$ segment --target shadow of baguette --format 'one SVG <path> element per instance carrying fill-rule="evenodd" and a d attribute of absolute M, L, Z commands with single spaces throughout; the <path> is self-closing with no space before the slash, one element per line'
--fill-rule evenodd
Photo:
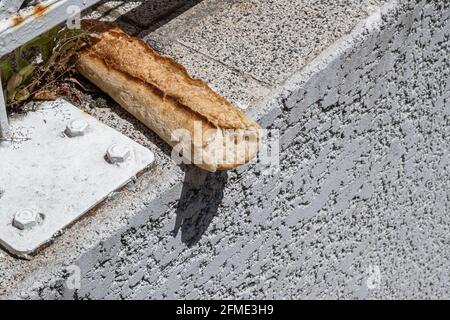
<path fill-rule="evenodd" d="M 181 230 L 181 240 L 188 246 L 192 246 L 198 243 L 214 218 L 217 215 L 219 207 L 222 202 L 224 195 L 224 189 L 228 179 L 228 172 L 221 172 L 211 173 L 198 168 L 192 165 L 184 165 L 185 177 L 182 192 L 176 211 L 176 221 L 173 233 L 175 237 Z"/>

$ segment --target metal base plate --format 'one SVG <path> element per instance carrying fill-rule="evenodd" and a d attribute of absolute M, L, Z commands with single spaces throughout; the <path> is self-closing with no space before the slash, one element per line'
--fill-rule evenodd
<path fill-rule="evenodd" d="M 19 119 L 11 119 L 12 140 L 0 142 L 0 244 L 13 254 L 24 257 L 33 253 L 47 242 L 55 235 L 105 199 L 112 193 L 123 186 L 144 169 L 154 163 L 154 153 L 83 112 L 64 100 L 49 103 L 45 103 L 35 112 L 31 112 Z M 21 230 L 12 225 L 15 213 L 26 209 L 38 213 L 42 218 L 39 224 L 28 230 Z M 105 158 L 107 150 L 113 143 L 130 147 L 132 156 L 124 163 L 119 165 L 109 164 Z M 69 138 L 64 133 L 67 123 L 76 119 L 83 119 L 89 123 L 89 129 L 84 136 Z"/>

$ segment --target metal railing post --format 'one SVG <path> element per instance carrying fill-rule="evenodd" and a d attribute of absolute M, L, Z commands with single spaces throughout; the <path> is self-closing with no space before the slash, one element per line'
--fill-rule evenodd
<path fill-rule="evenodd" d="M 22 5 L 24 1 L 25 0 L 0 0 L 0 19 L 8 18 L 10 16 L 18 11 Z"/>
<path fill-rule="evenodd" d="M 7 137 L 9 133 L 9 125 L 8 118 L 6 110 L 6 102 L 4 96 L 1 78 L 1 69 L 0 71 L 0 121 L 0 139 L 3 138 L 7 138 Z"/>
<path fill-rule="evenodd" d="M 45 6 L 46 9 L 44 14 L 36 18 L 34 12 L 29 10 L 21 16 L 22 18 L 20 25 L 13 25 L 9 19 L 11 15 L 17 13 L 25 0 L 0 0 L 0 57 L 11 52 L 21 45 L 40 35 L 49 30 L 54 26 L 62 22 L 70 17 L 70 7 L 76 7 L 84 10 L 101 0 L 50 0 L 40 1 L 41 5 Z M 0 94 L 0 138 L 9 138 L 10 129 L 6 109 L 6 104 L 0 80 L 0 89 L 2 94 Z"/>

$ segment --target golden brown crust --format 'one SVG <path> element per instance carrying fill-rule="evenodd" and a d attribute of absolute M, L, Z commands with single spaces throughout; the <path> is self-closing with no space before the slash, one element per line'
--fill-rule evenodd
<path fill-rule="evenodd" d="M 174 99 L 181 105 L 204 117 L 216 127 L 228 129 L 249 129 L 259 127 L 254 121 L 246 117 L 244 113 L 214 91 L 202 80 L 191 78 L 186 69 L 171 58 L 159 55 L 142 40 L 128 35 L 120 29 L 108 23 L 102 23 L 86 21 L 83 26 L 91 30 L 100 31 L 99 36 L 91 47 L 87 49 L 85 53 L 101 58 L 108 66 L 120 72 L 125 73 L 136 79 L 139 79 L 162 91 L 165 95 Z"/>
<path fill-rule="evenodd" d="M 104 59 L 95 53 L 89 52 L 84 58 L 88 57 L 96 61 L 97 64 L 103 64 L 109 69 L 119 73 L 124 77 L 129 80 L 135 83 L 139 83 L 141 86 L 145 86 L 147 90 L 149 90 L 156 95 L 166 102 L 176 106 L 180 112 L 185 111 L 183 112 L 189 114 L 191 119 L 193 115 L 197 116 L 197 120 L 202 122 L 202 130 L 206 131 L 207 130 L 215 128 L 215 126 L 209 122 L 209 119 L 198 113 L 193 111 L 189 108 L 181 103 L 176 99 L 172 97 L 167 95 L 157 87 L 150 83 L 142 80 L 133 76 L 128 73 L 116 69 L 111 67 Z M 190 128 L 190 124 L 182 123 L 180 127 L 186 128 Z"/>
<path fill-rule="evenodd" d="M 79 72 L 94 83 L 127 110 L 171 145 L 175 147 L 179 143 L 172 135 L 180 129 L 187 131 L 191 138 L 192 148 L 190 152 L 195 155 L 202 154 L 200 162 L 194 164 L 208 171 L 229 170 L 249 162 L 257 153 L 260 141 L 260 126 L 241 111 L 215 92 L 203 81 L 191 78 L 184 67 L 167 57 L 162 57 L 141 40 L 128 35 L 118 28 L 108 23 L 100 23 L 88 20 L 83 22 L 83 28 L 91 32 L 92 42 L 80 55 L 77 66 Z M 254 138 L 241 140 L 242 136 Z M 196 137 L 201 137 L 198 142 Z"/>
<path fill-rule="evenodd" d="M 112 97 L 127 110 L 137 117 L 141 121 L 146 124 L 168 143 L 173 145 L 173 141 L 171 141 L 171 132 L 161 132 L 165 129 L 172 130 L 179 128 L 183 128 L 194 133 L 194 124 L 196 120 L 201 122 L 203 132 L 216 128 L 207 121 L 206 122 L 202 116 L 198 116 L 184 106 L 178 103 L 175 99 L 166 96 L 158 89 L 147 83 L 133 77 L 128 74 L 112 69 L 101 59 L 94 55 L 81 55 L 77 65 L 78 71 Z M 148 122 L 146 118 L 141 117 L 130 109 L 130 100 L 122 102 L 122 97 L 121 93 L 125 90 L 119 90 L 119 86 L 114 81 L 113 76 L 117 77 L 121 83 L 133 83 L 133 87 L 130 90 L 130 96 L 136 97 L 137 95 L 131 91 L 145 91 L 145 95 L 149 96 L 151 95 L 159 98 L 158 104 L 164 100 L 164 108 L 152 110 L 160 117 L 159 121 Z M 164 121 L 168 122 L 170 120 L 176 122 L 172 124 L 166 123 L 165 127 L 157 125 Z M 166 119 L 162 119 L 163 113 L 174 114 Z M 102 81 L 102 76 L 110 82 Z M 202 145 L 206 145 L 205 141 Z M 173 113 L 176 109 L 176 114 Z M 146 110 L 144 108 L 141 112 Z"/>

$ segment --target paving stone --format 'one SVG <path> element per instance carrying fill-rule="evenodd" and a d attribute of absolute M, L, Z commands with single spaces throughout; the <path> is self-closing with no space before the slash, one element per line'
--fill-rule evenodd
<path fill-rule="evenodd" d="M 450 4 L 446 1 L 392 0 L 377 8 L 381 1 L 319 1 L 205 0 L 156 31 L 151 27 L 138 33 L 159 50 L 185 64 L 192 74 L 203 78 L 225 96 L 255 105 L 245 110 L 266 126 L 279 131 L 282 141 L 279 170 L 272 180 L 256 163 L 220 174 L 204 174 L 193 168 L 174 166 L 165 145 L 117 107 L 96 108 L 93 113 L 111 126 L 132 137 L 137 137 L 158 156 L 157 166 L 93 214 L 68 229 L 32 261 L 19 261 L 0 251 L 0 296 L 34 298 L 91 298 L 95 297 L 146 298 L 289 298 L 393 299 L 449 297 L 448 227 L 450 223 L 448 189 L 450 180 L 448 82 L 450 75 L 449 46 Z M 81 288 L 73 293 L 63 286 L 68 264 L 80 265 L 82 272 Z M 368 287 L 371 270 L 378 270 L 381 282 Z M 424 38 L 426 28 L 431 28 L 431 38 Z M 270 102 L 261 102 L 266 91 Z M 138 272 L 134 282 L 129 279 Z M 339 99 L 331 98 L 335 91 Z"/>

